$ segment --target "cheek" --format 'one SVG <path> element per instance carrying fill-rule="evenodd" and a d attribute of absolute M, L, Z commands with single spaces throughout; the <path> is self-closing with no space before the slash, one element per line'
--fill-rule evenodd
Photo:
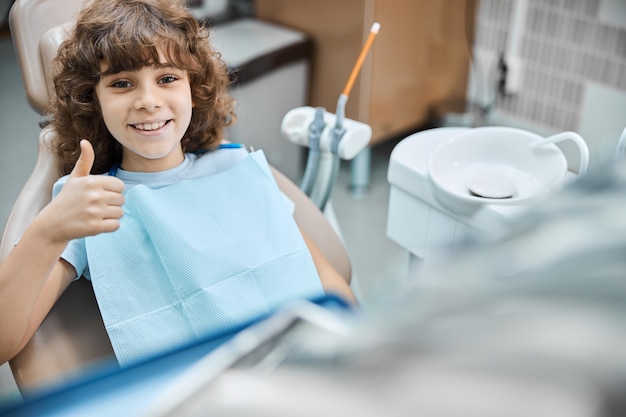
<path fill-rule="evenodd" d="M 192 118 L 194 105 L 193 99 L 190 95 L 189 98 L 185 100 L 180 102 L 180 107 L 185 115 L 187 120 L 187 124 L 189 124 L 190 123 Z"/>
<path fill-rule="evenodd" d="M 123 120 L 124 108 L 125 104 L 118 98 L 105 95 L 99 103 L 100 114 L 105 124 L 109 130 L 113 129 Z"/>
<path fill-rule="evenodd" d="M 114 119 L 112 116 L 110 108 L 108 106 L 102 107 L 101 105 L 100 110 L 101 117 L 105 125 L 109 131 L 115 130 L 115 126 Z"/>
<path fill-rule="evenodd" d="M 96 111 L 98 115 L 103 121 L 106 126 L 110 131 L 110 106 L 107 104 L 111 101 L 107 97 L 100 92 L 97 86 L 94 90 L 94 104 L 96 108 Z"/>

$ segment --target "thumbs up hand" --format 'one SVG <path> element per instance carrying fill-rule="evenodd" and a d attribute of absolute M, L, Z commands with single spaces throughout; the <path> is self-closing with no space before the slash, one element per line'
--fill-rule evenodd
<path fill-rule="evenodd" d="M 119 178 L 102 175 L 89 175 L 96 157 L 91 143 L 84 139 L 80 143 L 81 154 L 60 193 L 49 205 L 45 207 L 41 214 L 45 219 L 51 238 L 57 241 L 61 240 L 68 241 L 73 239 L 117 230 L 120 225 L 120 219 L 123 215 L 124 196 L 122 193 L 124 189 L 124 184 Z"/>

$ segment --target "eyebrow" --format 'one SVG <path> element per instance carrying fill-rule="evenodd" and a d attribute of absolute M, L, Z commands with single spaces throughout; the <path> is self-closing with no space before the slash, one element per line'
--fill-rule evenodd
<path fill-rule="evenodd" d="M 171 63 L 167 62 L 164 63 L 160 63 L 154 64 L 152 65 L 159 69 L 164 68 L 172 68 L 181 69 Z"/>
<path fill-rule="evenodd" d="M 171 63 L 167 62 L 159 62 L 161 63 L 150 64 L 144 66 L 152 66 L 158 69 L 171 69 L 184 70 L 176 66 Z M 107 77 L 116 75 L 120 73 L 138 71 L 140 68 L 136 69 L 125 69 L 118 72 L 112 72 L 111 70 L 107 70 L 99 73 L 100 77 Z"/>

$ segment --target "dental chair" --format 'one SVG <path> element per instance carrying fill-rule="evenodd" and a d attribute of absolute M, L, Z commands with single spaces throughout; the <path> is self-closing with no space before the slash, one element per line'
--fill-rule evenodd
<path fill-rule="evenodd" d="M 52 309 L 30 341 L 18 355 L 9 362 L 17 385 L 22 393 L 70 378 L 83 369 L 113 360 L 113 352 L 100 315 L 90 283 L 84 279 L 80 279 L 71 284 Z M 50 64 L 82 4 L 82 0 L 17 0 L 10 11 L 10 28 L 28 100 L 33 109 L 45 117 L 44 109 L 48 102 L 51 90 Z M 55 136 L 54 130 L 45 126 L 40 132 L 38 158 L 32 173 L 18 197 L 9 216 L 0 244 L 0 259 L 5 259 L 27 226 L 42 208 L 50 201 L 52 185 L 60 176 L 50 145 Z M 331 263 L 349 283 L 351 278 L 351 265 L 343 243 L 317 206 L 293 183 L 284 175 L 274 169 L 274 174 L 280 188 L 295 204 L 295 219 L 300 226 L 311 238 Z"/>

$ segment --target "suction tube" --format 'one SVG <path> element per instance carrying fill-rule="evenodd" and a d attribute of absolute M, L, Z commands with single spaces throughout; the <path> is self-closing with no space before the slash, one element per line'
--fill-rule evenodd
<path fill-rule="evenodd" d="M 372 45 L 374 40 L 380 29 L 380 24 L 375 22 L 372 26 L 365 42 L 357 59 L 342 93 L 337 101 L 335 127 L 333 128 L 332 156 L 330 177 L 322 196 L 322 200 L 317 204 L 323 212 L 326 204 L 330 197 L 331 192 L 339 171 L 340 163 L 338 152 L 339 145 L 342 138 L 345 133 L 344 123 L 345 115 L 345 107 L 349 97 L 350 92 L 359 73 L 363 63 Z"/>
<path fill-rule="evenodd" d="M 309 129 L 309 140 L 308 138 L 309 150 L 305 172 L 300 187 L 305 194 L 310 197 L 319 171 L 320 161 L 320 138 L 326 126 L 324 120 L 325 108 L 318 107 L 315 112 L 314 119 Z"/>
<path fill-rule="evenodd" d="M 336 182 L 340 165 L 340 160 L 338 152 L 339 145 L 346 130 L 344 126 L 345 112 L 345 106 L 349 97 L 345 94 L 341 94 L 337 102 L 336 119 L 332 132 L 331 157 L 330 165 L 331 163 L 329 178 L 323 191 L 321 199 L 317 206 L 323 211 L 327 203 L 330 198 L 333 187 Z"/>
<path fill-rule="evenodd" d="M 372 45 L 374 40 L 380 29 L 380 23 L 374 23 L 371 28 L 367 39 L 359 55 L 348 80 L 342 93 L 342 95 L 348 97 L 352 87 L 363 63 Z"/>

